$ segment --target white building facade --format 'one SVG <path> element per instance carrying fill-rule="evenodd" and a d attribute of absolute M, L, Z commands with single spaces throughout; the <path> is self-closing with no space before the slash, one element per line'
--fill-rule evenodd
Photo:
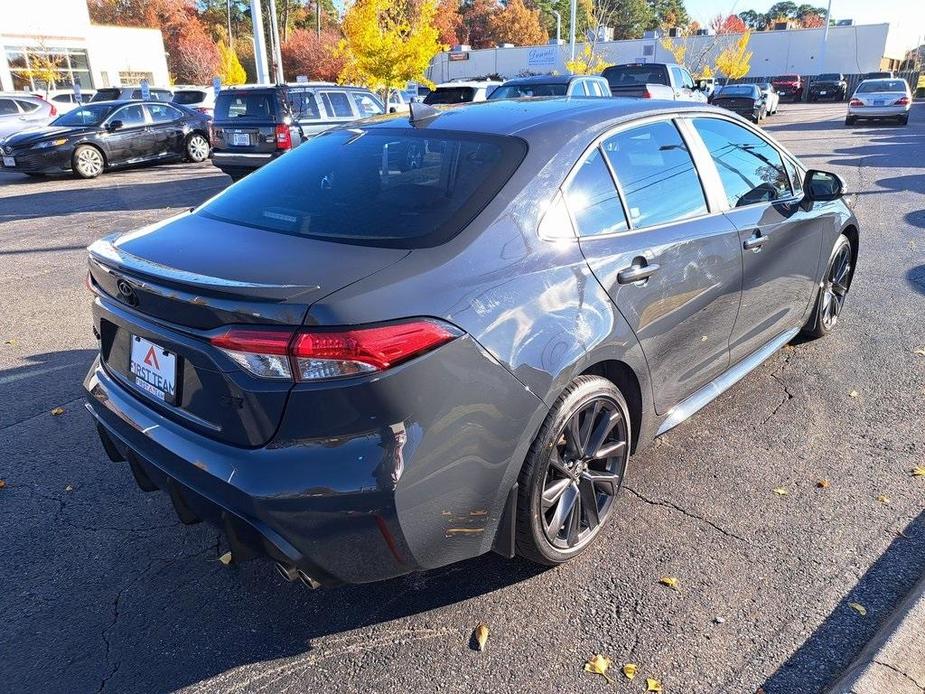
<path fill-rule="evenodd" d="M 33 69 L 36 59 L 49 58 L 57 76 L 47 88 L 70 88 L 78 80 L 82 89 L 96 89 L 109 86 L 135 85 L 145 78 L 153 85 L 168 85 L 169 77 L 163 40 L 160 30 L 154 29 L 91 25 L 86 0 L 1 0 L 0 5 L 0 90 L 38 91 L 46 88 L 43 81 L 37 78 Z"/>
<path fill-rule="evenodd" d="M 881 70 L 888 50 L 889 24 L 832 26 L 824 43 L 824 29 L 808 29 L 752 32 L 748 48 L 753 53 L 748 77 L 761 77 L 787 74 L 813 75 L 828 72 L 855 74 Z M 565 63 L 569 56 L 569 45 L 558 45 L 481 49 L 466 52 L 466 56 L 450 53 L 439 53 L 431 63 L 429 77 L 436 82 L 495 74 L 509 78 L 525 72 L 546 73 L 554 71 L 566 72 Z M 597 43 L 597 52 L 610 63 L 647 62 L 675 62 L 671 53 L 663 47 L 661 38 L 638 39 Z M 741 35 L 733 34 L 721 36 L 695 36 L 673 40 L 686 43 L 686 64 L 696 73 L 705 65 L 713 65 L 719 52 L 736 41 Z"/>

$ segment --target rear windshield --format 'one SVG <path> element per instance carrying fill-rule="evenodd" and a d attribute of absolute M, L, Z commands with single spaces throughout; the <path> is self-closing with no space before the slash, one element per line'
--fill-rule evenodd
<path fill-rule="evenodd" d="M 841 81 L 841 75 L 834 73 L 825 73 L 820 75 L 815 79 L 818 81 Z"/>
<path fill-rule="evenodd" d="M 566 95 L 568 85 L 564 84 L 547 84 L 529 83 L 531 84 L 511 85 L 503 85 L 495 89 L 490 96 L 491 100 L 520 98 L 523 97 L 537 97 L 560 96 Z"/>
<path fill-rule="evenodd" d="M 526 152 L 526 144 L 518 138 L 436 130 L 397 132 L 381 129 L 364 129 L 335 130 L 314 138 L 269 165 L 262 167 L 197 210 L 203 216 L 279 233 L 351 244 L 406 248 L 432 247 L 454 236 L 491 201 L 519 165 Z"/>
<path fill-rule="evenodd" d="M 471 102 L 475 96 L 475 89 L 471 87 L 440 87 L 428 94 L 424 99 L 424 104 L 453 104 Z"/>
<path fill-rule="evenodd" d="M 184 90 L 175 92 L 172 101 L 175 103 L 183 105 L 198 103 L 206 100 L 207 96 L 206 91 L 194 90 Z"/>
<path fill-rule="evenodd" d="M 601 75 L 609 82 L 611 88 L 629 86 L 649 84 L 656 84 L 669 85 L 668 71 L 664 66 L 643 64 L 639 65 L 632 65 L 612 66 L 605 69 Z"/>
<path fill-rule="evenodd" d="M 786 82 L 795 82 L 799 80 L 799 75 L 782 75 L 775 78 L 775 81 Z"/>
<path fill-rule="evenodd" d="M 115 100 L 119 99 L 121 92 L 120 88 L 102 88 L 97 91 L 95 95 L 94 94 L 90 101 L 102 101 Z"/>
<path fill-rule="evenodd" d="M 728 85 L 722 87 L 719 91 L 719 96 L 740 96 L 753 97 L 758 89 L 756 85 Z"/>
<path fill-rule="evenodd" d="M 216 99 L 214 114 L 215 120 L 275 120 L 276 114 L 276 92 L 245 92 L 221 92 Z"/>
<path fill-rule="evenodd" d="M 865 81 L 857 88 L 857 93 L 892 92 L 905 92 L 907 87 L 905 81 L 901 80 L 877 80 L 875 81 Z"/>

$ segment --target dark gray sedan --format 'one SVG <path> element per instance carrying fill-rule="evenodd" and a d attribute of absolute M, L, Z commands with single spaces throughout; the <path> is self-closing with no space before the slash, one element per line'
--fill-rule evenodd
<path fill-rule="evenodd" d="M 125 461 L 142 490 L 165 490 L 183 522 L 212 521 L 224 529 L 234 561 L 268 556 L 284 578 L 313 586 L 373 581 L 493 551 L 554 566 L 585 550 L 620 507 L 618 496 L 631 455 L 699 410 L 799 334 L 820 338 L 835 327 L 851 284 L 859 243 L 858 222 L 842 198 L 844 186 L 835 174 L 809 170 L 766 134 L 731 113 L 703 105 L 651 101 L 550 99 L 489 103 L 439 110 L 413 104 L 411 115 L 352 124 L 323 134 L 188 213 L 90 246 L 90 283 L 100 356 L 85 380 L 89 407 L 110 457 Z"/>

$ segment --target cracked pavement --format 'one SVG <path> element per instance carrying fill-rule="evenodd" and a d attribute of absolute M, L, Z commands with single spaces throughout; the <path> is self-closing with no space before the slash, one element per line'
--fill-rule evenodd
<path fill-rule="evenodd" d="M 490 556 L 373 585 L 314 592 L 280 580 L 270 565 L 255 561 L 227 569 L 217 559 L 225 549 L 212 527 L 180 525 L 165 494 L 138 491 L 126 465 L 108 462 L 82 404 L 80 384 L 94 353 L 83 248 L 97 237 L 166 217 L 221 190 L 229 181 L 211 166 L 172 165 L 108 174 L 94 181 L 40 180 L 0 172 L 0 407 L 0 527 L 4 560 L 0 564 L 0 683 L 14 692 L 255 692 L 259 691 L 392 692 L 641 691 L 640 679 L 608 683 L 581 671 L 585 658 L 598 651 L 662 680 L 666 692 L 815 692 L 841 673 L 925 569 L 925 480 L 910 478 L 909 469 L 925 462 L 925 358 L 912 353 L 925 343 L 925 104 L 915 104 L 910 126 L 843 126 L 844 105 L 785 105 L 765 126 L 811 166 L 837 171 L 857 194 L 856 211 L 863 226 L 860 265 L 839 327 L 827 339 L 788 346 L 700 413 L 633 459 L 617 515 L 587 555 L 554 571 Z M 470 630 L 480 621 L 492 629 L 485 653 L 468 649 Z M 679 592 L 657 583 L 665 575 L 679 577 Z M 866 618 L 846 606 L 853 600 L 867 607 Z"/>

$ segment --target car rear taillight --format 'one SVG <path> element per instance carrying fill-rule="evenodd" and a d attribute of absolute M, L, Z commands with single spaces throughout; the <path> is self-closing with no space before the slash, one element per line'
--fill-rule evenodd
<path fill-rule="evenodd" d="M 894 105 L 900 105 L 902 106 L 909 105 L 910 101 L 909 97 L 904 96 L 894 102 Z"/>
<path fill-rule="evenodd" d="M 652 98 L 652 95 L 646 87 L 642 93 L 640 98 L 648 99 Z"/>
<path fill-rule="evenodd" d="M 859 107 L 864 106 L 864 102 L 861 100 L 856 98 L 852 98 L 849 103 L 849 105 L 855 107 Z"/>
<path fill-rule="evenodd" d="M 57 116 L 57 110 L 54 104 L 50 102 L 49 103 L 51 108 L 50 113 L 50 117 L 54 117 Z"/>
<path fill-rule="evenodd" d="M 282 150 L 288 150 L 292 148 L 292 141 L 289 126 L 285 124 L 277 124 L 275 128 L 275 133 L 277 149 Z"/>
<path fill-rule="evenodd" d="M 296 331 L 273 329 L 232 328 L 210 339 L 211 344 L 219 348 L 240 366 L 255 375 L 263 378 L 290 379 L 309 382 L 383 371 L 449 342 L 462 334 L 458 329 L 435 320 L 417 319 L 410 321 L 375 327 L 334 330 L 313 329 Z"/>

